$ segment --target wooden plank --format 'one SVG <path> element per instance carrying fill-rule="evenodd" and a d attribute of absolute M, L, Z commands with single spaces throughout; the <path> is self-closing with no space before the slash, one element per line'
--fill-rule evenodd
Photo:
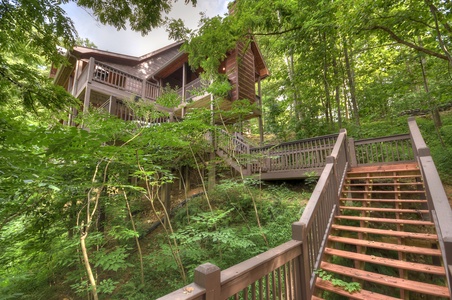
<path fill-rule="evenodd" d="M 412 246 L 410 246 L 395 244 L 381 242 L 364 240 L 334 236 L 330 235 L 327 239 L 332 242 L 337 242 L 341 243 L 368 247 L 380 249 L 397 251 L 407 253 L 435 256 L 441 256 L 441 251 L 438 249 L 434 249 Z"/>
<path fill-rule="evenodd" d="M 312 296 L 311 299 L 312 300 L 322 300 L 324 299 L 316 296 Z"/>
<path fill-rule="evenodd" d="M 348 226 L 333 224 L 332 229 L 347 231 L 359 232 L 366 233 L 397 237 L 406 238 L 411 238 L 429 240 L 437 241 L 439 237 L 435 234 L 423 233 L 410 232 L 390 230 L 385 230 L 381 229 L 358 227 L 352 226 Z"/>
<path fill-rule="evenodd" d="M 348 276 L 362 280 L 379 284 L 393 287 L 428 295 L 443 297 L 450 297 L 448 287 L 421 282 L 403 279 L 395 277 L 379 274 L 347 267 L 337 265 L 325 262 L 321 262 L 321 268 L 324 270 Z"/>
<path fill-rule="evenodd" d="M 357 260 L 369 263 L 377 264 L 395 268 L 413 271 L 445 276 L 446 275 L 444 267 L 418 263 L 414 263 L 405 261 L 369 255 L 358 253 L 329 248 L 326 248 L 324 253 L 329 255 L 333 255 L 353 260 Z"/>
<path fill-rule="evenodd" d="M 384 194 L 395 194 L 393 193 L 400 194 L 425 194 L 425 191 L 421 190 L 415 190 L 411 191 L 407 190 L 389 190 L 385 191 L 379 190 L 367 190 L 369 191 L 361 190 L 362 191 L 356 190 L 348 190 L 345 192 L 350 193 L 360 193 Z"/>
<path fill-rule="evenodd" d="M 350 293 L 339 287 L 334 286 L 330 281 L 327 281 L 317 277 L 316 282 L 316 287 L 325 290 L 333 292 L 340 295 L 348 297 L 349 299 L 362 300 L 400 300 L 400 298 L 396 298 L 364 290 L 363 289 L 359 292 Z"/>
<path fill-rule="evenodd" d="M 374 166 L 368 166 L 352 167 L 349 172 L 350 173 L 361 173 L 378 172 L 409 171 L 415 170 L 419 170 L 418 166 L 416 162 L 410 162 L 408 163 L 395 163 L 382 165 Z"/>
<path fill-rule="evenodd" d="M 379 212 L 383 212 L 404 213 L 429 213 L 429 211 L 428 210 L 410 209 L 402 209 L 388 208 L 368 207 L 345 206 L 340 206 L 339 208 L 343 210 L 351 210 L 360 211 Z"/>
<path fill-rule="evenodd" d="M 356 198 L 340 198 L 340 201 L 357 201 L 376 202 L 389 202 L 408 203 L 427 203 L 427 200 L 409 199 L 374 199 Z"/>
<path fill-rule="evenodd" d="M 381 218 L 365 217 L 351 216 L 339 215 L 341 216 L 337 216 L 334 218 L 341 219 L 350 220 L 363 221 L 372 222 L 385 223 L 402 224 L 419 225 L 434 226 L 434 223 L 429 221 L 412 220 L 406 219 L 395 219 Z"/>
<path fill-rule="evenodd" d="M 366 182 L 367 183 L 344 183 L 344 186 L 358 186 L 356 187 L 363 186 L 406 186 L 421 185 L 425 184 L 422 182 L 400 182 L 396 183 L 390 182 L 373 182 L 371 181 L 370 183 Z M 370 177 L 369 179 L 375 179 Z"/>
<path fill-rule="evenodd" d="M 414 174 L 412 175 L 387 175 L 381 176 L 383 175 L 371 176 L 365 177 L 361 176 L 357 177 L 350 177 L 349 175 L 344 179 L 347 180 L 354 180 L 361 179 L 359 180 L 376 179 L 382 179 L 405 178 L 422 178 L 422 175 L 420 174 Z M 350 174 L 349 172 L 346 174 Z"/>

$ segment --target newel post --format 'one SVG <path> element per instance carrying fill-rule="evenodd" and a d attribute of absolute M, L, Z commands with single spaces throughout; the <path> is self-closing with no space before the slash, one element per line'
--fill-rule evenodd
<path fill-rule="evenodd" d="M 355 148 L 355 142 L 353 138 L 349 138 L 348 141 L 349 147 L 349 159 L 350 165 L 351 167 L 355 167 L 357 166 L 357 162 Z"/>
<path fill-rule="evenodd" d="M 213 300 L 220 299 L 221 291 L 221 271 L 219 267 L 210 263 L 206 263 L 199 266 L 195 269 L 194 278 L 194 283 L 205 289 L 206 294 L 204 300 Z"/>
<path fill-rule="evenodd" d="M 296 259 L 295 266 L 295 283 L 295 300 L 306 300 L 311 299 L 311 294 L 310 283 L 311 277 L 309 263 L 308 247 L 307 243 L 306 230 L 306 225 L 301 222 L 296 222 L 292 224 L 292 240 L 302 241 L 301 248 L 302 246 L 301 256 Z"/>

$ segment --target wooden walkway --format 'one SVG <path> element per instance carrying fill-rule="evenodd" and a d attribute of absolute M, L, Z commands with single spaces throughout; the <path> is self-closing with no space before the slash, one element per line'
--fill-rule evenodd
<path fill-rule="evenodd" d="M 269 299 L 313 300 L 326 299 L 414 299 L 451 299 L 452 290 L 452 211 L 432 158 L 414 119 L 408 119 L 409 134 L 356 141 L 352 138 L 347 138 L 346 130 L 341 130 L 330 153 L 324 149 L 333 146 L 322 137 L 267 147 L 252 148 L 239 136 L 217 135 L 217 153 L 244 175 L 253 175 L 255 170 L 274 179 L 282 179 L 283 173 L 300 175 L 308 168 L 318 168 L 320 162 L 325 165 L 315 188 L 299 220 L 293 223 L 291 240 L 239 264 L 223 270 L 207 262 L 195 269 L 194 282 L 161 298 L 162 300 Z M 337 284 L 346 285 L 355 283 L 359 284 L 361 290 L 350 293 Z"/>
<path fill-rule="evenodd" d="M 449 291 L 446 285 L 446 272 L 442 265 L 441 254 L 437 243 L 438 239 L 434 224 L 430 219 L 427 208 L 427 202 L 420 172 L 416 163 L 351 168 L 347 174 L 342 190 L 339 208 L 342 214 L 336 215 L 320 267 L 336 278 L 348 282 L 359 282 L 362 288 L 359 292 L 350 293 L 321 278 L 316 278 L 316 290 L 312 299 L 328 299 L 328 293 L 333 293 L 353 299 L 450 299 Z"/>

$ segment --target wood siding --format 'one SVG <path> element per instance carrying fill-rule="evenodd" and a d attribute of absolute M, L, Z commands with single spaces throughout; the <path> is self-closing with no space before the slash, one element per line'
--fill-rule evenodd
<path fill-rule="evenodd" d="M 227 58 L 226 57 L 225 66 L 226 70 L 225 71 L 232 86 L 231 95 L 231 100 L 233 101 L 238 99 L 238 79 L 237 58 L 237 50 L 233 50 Z"/>
<path fill-rule="evenodd" d="M 238 77 L 239 89 L 238 93 L 239 99 L 250 99 L 253 104 L 255 101 L 255 64 L 255 60 L 254 55 L 250 46 L 240 42 L 237 46 L 239 56 L 238 65 Z"/>

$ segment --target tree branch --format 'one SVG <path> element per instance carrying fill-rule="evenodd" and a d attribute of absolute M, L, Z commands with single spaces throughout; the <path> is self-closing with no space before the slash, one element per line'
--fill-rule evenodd
<path fill-rule="evenodd" d="M 302 27 L 300 26 L 296 27 L 295 27 L 281 31 L 276 32 L 260 33 L 253 33 L 252 35 L 260 36 L 264 36 L 281 35 L 290 32 L 302 29 Z"/>
<path fill-rule="evenodd" d="M 402 38 L 392 31 L 392 30 L 387 27 L 380 25 L 375 25 L 366 29 L 368 30 L 380 30 L 384 31 L 389 34 L 389 36 L 397 42 L 406 46 L 413 49 L 431 56 L 439 58 L 443 60 L 449 61 L 448 57 L 445 55 L 436 52 L 431 50 L 417 45 L 413 43 L 407 41 Z"/>

